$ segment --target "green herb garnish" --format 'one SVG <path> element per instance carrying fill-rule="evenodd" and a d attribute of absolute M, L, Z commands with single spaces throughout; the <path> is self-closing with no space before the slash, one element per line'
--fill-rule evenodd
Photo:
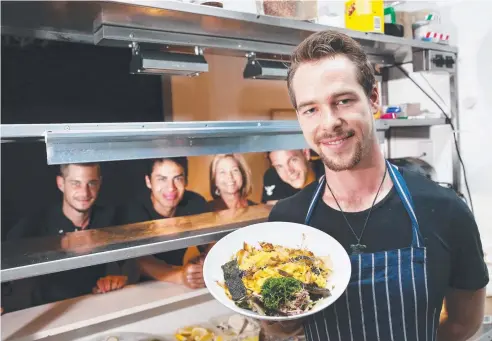
<path fill-rule="evenodd" d="M 299 292 L 302 288 L 302 282 L 294 278 L 288 277 L 281 277 L 277 278 L 268 278 L 264 283 L 261 289 L 261 294 L 263 298 L 263 302 L 266 308 L 270 310 L 277 310 L 284 304 L 294 298 L 295 293 Z"/>

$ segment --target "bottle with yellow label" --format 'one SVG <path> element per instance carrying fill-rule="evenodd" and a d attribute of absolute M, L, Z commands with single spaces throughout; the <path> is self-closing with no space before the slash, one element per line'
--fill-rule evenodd
<path fill-rule="evenodd" d="M 345 24 L 346 28 L 358 31 L 376 33 L 384 33 L 384 1 L 380 0 L 350 0 L 345 2 Z"/>

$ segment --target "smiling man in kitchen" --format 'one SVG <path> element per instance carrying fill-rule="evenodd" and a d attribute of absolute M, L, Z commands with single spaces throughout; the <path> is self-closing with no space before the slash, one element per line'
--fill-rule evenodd
<path fill-rule="evenodd" d="M 315 180 L 320 178 L 324 172 L 323 163 L 319 160 L 310 161 L 310 149 L 303 150 L 284 150 L 270 151 L 267 155 L 272 166 L 264 173 L 263 182 L 263 187 L 262 202 L 273 206 L 278 200 L 290 197 Z"/>
<path fill-rule="evenodd" d="M 99 206 L 95 204 L 101 188 L 102 178 L 99 164 L 86 163 L 88 164 L 68 164 L 60 166 L 60 172 L 56 179 L 56 184 L 62 195 L 62 203 L 36 213 L 20 220 L 7 234 L 7 241 L 13 241 L 33 238 L 55 236 L 62 236 L 61 243 L 62 248 L 69 248 L 70 241 L 77 231 L 106 227 L 114 225 L 115 214 L 113 209 Z M 126 276 L 106 276 L 106 265 L 98 265 L 50 274 L 34 278 L 34 288 L 32 292 L 31 305 L 38 305 L 71 298 L 92 293 L 101 293 L 122 288 L 126 283 Z M 11 284 L 15 295 L 16 282 Z"/>
<path fill-rule="evenodd" d="M 350 255 L 352 267 L 352 275 L 346 291 L 333 305 L 303 321 L 305 335 L 308 341 L 343 340 L 434 340 L 447 341 L 466 340 L 474 334 L 481 324 L 484 310 L 485 288 L 489 279 L 483 256 L 479 232 L 474 217 L 466 205 L 452 190 L 443 188 L 419 174 L 399 169 L 386 161 L 378 145 L 373 114 L 377 112 L 379 95 L 372 67 L 360 45 L 345 34 L 328 30 L 311 35 L 297 47 L 292 56 L 288 77 L 288 90 L 305 138 L 311 148 L 319 154 L 324 164 L 326 176 L 306 187 L 296 195 L 278 202 L 270 214 L 269 221 L 286 221 L 307 224 L 328 233 L 341 243 Z M 294 333 L 301 325 L 299 320 L 292 323 L 264 324 L 269 333 Z M 440 313 L 445 298 L 448 316 L 439 321 Z"/>
<path fill-rule="evenodd" d="M 188 167 L 188 161 L 186 157 L 154 159 L 148 161 L 147 173 L 144 178 L 146 186 L 151 192 L 135 202 L 130 203 L 120 208 L 118 214 L 120 223 L 127 224 L 177 217 L 193 215 L 207 212 L 207 201 L 197 193 L 186 190 Z M 161 281 L 182 284 L 194 289 L 204 287 L 203 272 L 203 257 L 183 265 L 187 249 L 181 249 L 139 258 L 138 263 L 141 274 L 145 277 Z"/>

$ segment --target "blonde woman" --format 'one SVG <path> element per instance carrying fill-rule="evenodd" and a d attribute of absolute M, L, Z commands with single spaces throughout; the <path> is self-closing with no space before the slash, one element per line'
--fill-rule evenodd
<path fill-rule="evenodd" d="M 235 208 L 242 208 L 257 204 L 247 199 L 252 190 L 251 171 L 242 155 L 238 154 L 217 154 L 214 158 L 210 166 L 210 184 L 211 194 L 214 199 L 209 202 L 211 211 L 217 211 Z"/>

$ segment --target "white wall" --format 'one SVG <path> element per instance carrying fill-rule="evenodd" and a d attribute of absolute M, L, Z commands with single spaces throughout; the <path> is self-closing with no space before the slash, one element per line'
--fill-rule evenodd
<path fill-rule="evenodd" d="M 492 1 L 482 0 L 454 0 L 450 1 L 407 1 L 404 6 L 412 10 L 435 9 L 441 13 L 442 23 L 446 30 L 451 33 L 450 43 L 459 47 L 458 73 L 461 149 L 466 168 L 477 220 L 486 252 L 492 255 L 492 210 L 489 205 L 492 204 L 492 151 L 492 121 L 491 117 L 492 99 L 492 43 L 492 21 L 490 17 L 492 10 Z M 434 144 L 432 150 L 432 163 L 437 169 L 439 181 L 450 181 L 451 175 L 450 154 L 453 148 L 450 129 L 446 127 L 436 127 L 431 130 L 430 138 L 436 138 L 440 141 Z M 437 112 L 436 106 L 431 102 L 412 84 L 407 79 L 390 82 L 389 100 L 394 103 L 409 101 L 420 101 L 426 110 Z M 425 76 L 448 105 L 445 107 L 449 109 L 449 87 L 448 78 L 438 75 Z M 392 144 L 392 153 L 403 154 L 409 152 L 418 152 L 418 146 L 406 139 Z M 419 74 L 413 74 L 414 78 L 426 89 L 430 89 Z M 466 192 L 464 186 L 461 192 Z"/>

